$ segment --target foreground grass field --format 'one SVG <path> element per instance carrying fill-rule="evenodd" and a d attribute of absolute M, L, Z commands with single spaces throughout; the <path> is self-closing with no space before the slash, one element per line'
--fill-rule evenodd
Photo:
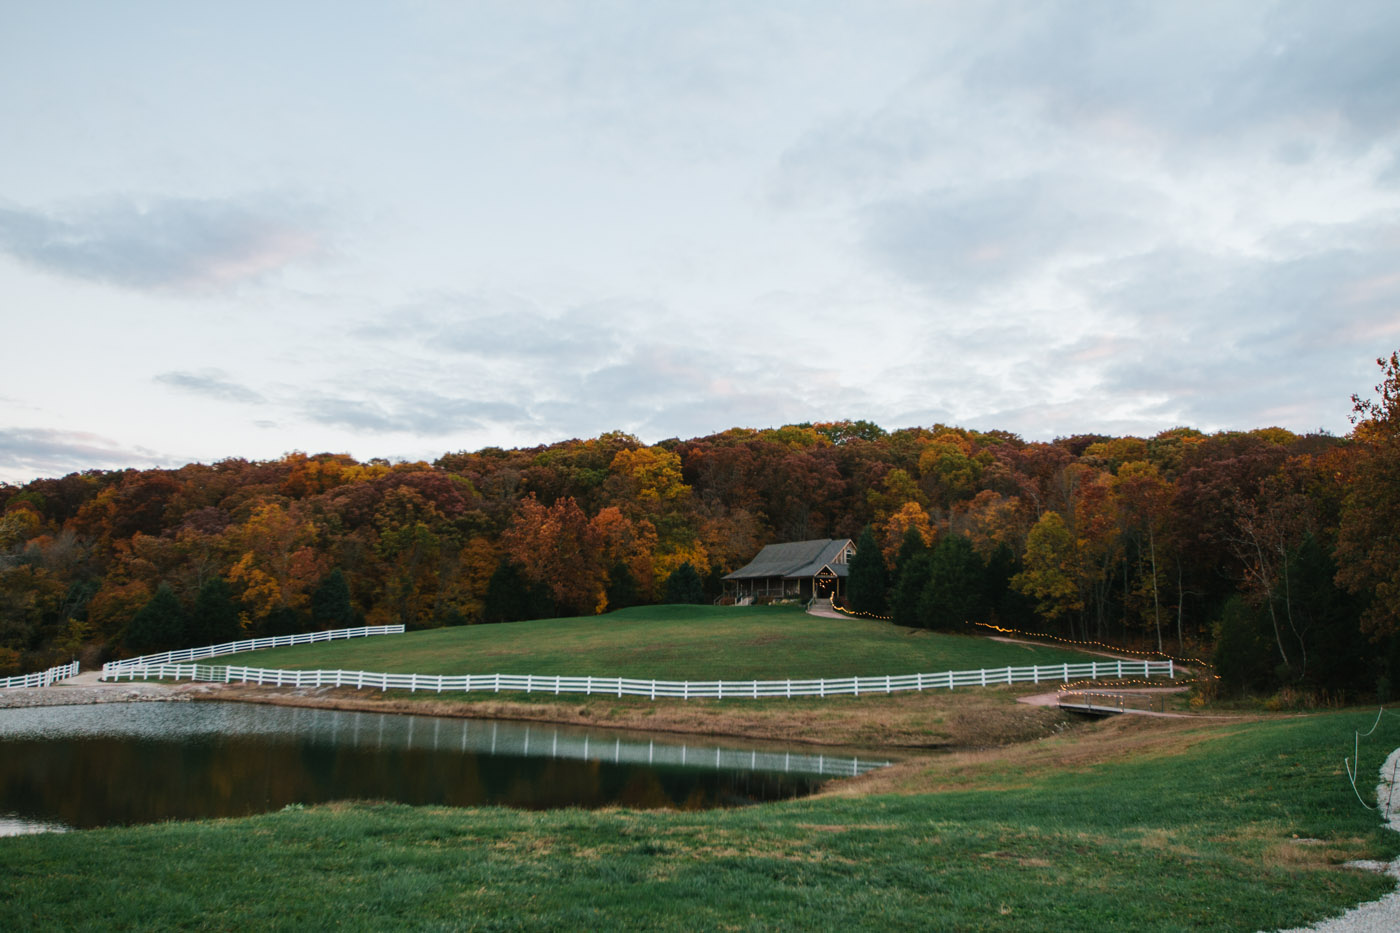
<path fill-rule="evenodd" d="M 267 650 L 231 656 L 227 663 L 273 668 L 358 670 L 434 674 L 496 673 L 628 677 L 677 680 L 810 678 L 896 674 L 1087 661 L 1082 653 L 1056 648 L 1003 643 L 982 637 L 938 634 L 873 620 L 820 618 L 793 607 L 652 606 L 635 608 L 599 616 L 462 627 Z"/>
<path fill-rule="evenodd" d="M 853 929 L 1068 931 L 1264 930 L 1316 919 L 1391 889 L 1389 879 L 1337 867 L 1346 858 L 1396 856 L 1400 839 L 1357 803 L 1341 771 L 1355 728 L 1369 729 L 1375 714 L 1357 713 L 1232 722 L 1116 720 L 1082 733 L 1010 749 L 912 761 L 809 801 L 703 813 L 462 810 L 365 804 L 331 806 L 231 821 L 163 825 L 0 840 L 0 929 L 52 929 Z M 1400 718 L 1388 717 L 1361 748 L 1367 785 L 1386 751 L 1400 744 Z"/>

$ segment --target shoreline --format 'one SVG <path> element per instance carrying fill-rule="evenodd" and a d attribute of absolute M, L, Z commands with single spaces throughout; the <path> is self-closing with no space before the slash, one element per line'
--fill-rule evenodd
<path fill-rule="evenodd" d="M 950 693 L 927 691 L 878 696 L 828 698 L 821 700 L 694 700 L 679 702 L 598 696 L 528 701 L 478 695 L 470 699 L 410 698 L 397 691 L 387 693 L 349 688 L 304 688 L 188 682 L 173 684 L 139 681 L 69 685 L 0 692 L 0 709 L 124 702 L 241 702 L 304 708 L 559 724 L 661 734 L 694 735 L 833 748 L 854 748 L 906 754 L 998 748 L 1059 734 L 1077 726 L 1077 720 L 1061 711 L 1016 703 L 1018 691 L 996 687 Z"/>

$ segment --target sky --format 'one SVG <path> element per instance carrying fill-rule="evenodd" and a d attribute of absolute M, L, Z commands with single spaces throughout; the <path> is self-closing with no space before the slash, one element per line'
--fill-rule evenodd
<path fill-rule="evenodd" d="M 487 446 L 521 447 L 622 429 L 646 441 L 810 421 L 868 419 L 890 429 L 943 422 L 1042 440 L 1078 433 L 1150 435 L 1172 427 L 1348 432 L 1352 393 L 1369 394 L 1400 334 L 1400 4 L 1382 2 L 762 2 L 148 2 L 0 1 L 0 481 L 303 451 L 416 460 Z"/>

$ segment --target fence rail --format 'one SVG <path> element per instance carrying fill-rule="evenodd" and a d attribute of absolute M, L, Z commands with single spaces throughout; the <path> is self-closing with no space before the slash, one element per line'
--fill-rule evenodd
<path fill-rule="evenodd" d="M 76 660 L 66 664 L 41 672 L 5 678 L 0 678 L 0 689 L 45 687 L 57 682 L 77 675 L 79 671 L 79 664 Z"/>
<path fill-rule="evenodd" d="M 716 699 L 817 697 L 880 694 L 1018 683 L 1065 682 L 1072 680 L 1163 676 L 1174 679 L 1174 662 L 1124 660 L 888 676 L 772 681 L 663 681 L 622 678 L 507 674 L 435 675 L 333 670 L 291 670 L 171 663 L 125 664 L 120 670 L 103 669 L 103 679 L 147 678 L 302 687 L 346 687 L 440 692 L 521 691 L 528 693 L 625 695 L 651 698 Z"/>
<path fill-rule="evenodd" d="M 118 675 L 125 674 L 128 668 L 140 668 L 152 665 L 177 664 L 266 648 L 290 646 L 367 636 L 393 634 L 402 634 L 405 629 L 403 625 L 391 625 L 342 629 L 244 640 L 203 647 L 173 651 L 104 663 L 102 679 L 112 679 Z"/>

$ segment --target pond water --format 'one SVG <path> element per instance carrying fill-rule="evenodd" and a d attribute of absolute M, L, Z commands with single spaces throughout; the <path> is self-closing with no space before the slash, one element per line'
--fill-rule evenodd
<path fill-rule="evenodd" d="M 499 805 L 536 809 L 563 807 L 706 808 L 791 798 L 809 794 L 829 778 L 857 774 L 889 763 L 874 757 L 816 754 L 809 749 L 740 747 L 706 739 L 660 737 L 539 724 L 202 702 L 111 704 L 0 710 L 0 834 L 246 815 L 302 804 L 350 799 L 458 806 Z"/>

